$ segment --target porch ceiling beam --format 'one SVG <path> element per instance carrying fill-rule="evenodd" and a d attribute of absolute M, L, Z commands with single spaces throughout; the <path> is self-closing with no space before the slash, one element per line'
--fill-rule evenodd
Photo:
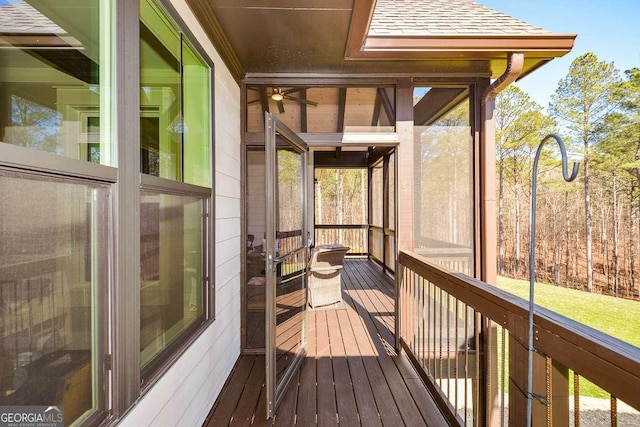
<path fill-rule="evenodd" d="M 263 116 L 265 112 L 269 112 L 269 104 L 267 94 L 265 90 L 260 90 L 259 93 L 261 106 L 263 111 Z"/>
<path fill-rule="evenodd" d="M 371 167 L 375 165 L 379 160 L 394 149 L 394 147 L 370 147 L 368 151 L 368 166 Z"/>
<path fill-rule="evenodd" d="M 381 108 L 381 103 L 382 103 L 380 95 L 380 89 L 378 89 L 376 93 L 376 95 L 374 103 L 374 109 L 372 115 L 371 126 L 376 126 L 379 121 Z"/>
<path fill-rule="evenodd" d="M 348 134 L 338 133 L 299 133 L 298 135 L 307 143 L 309 147 L 367 147 L 373 144 L 380 147 L 384 146 L 388 147 L 397 145 L 398 141 L 398 135 L 394 132 L 373 132 L 369 133 Z M 246 132 L 244 141 L 246 145 L 259 146 L 264 145 L 264 132 Z M 354 139 L 347 141 L 349 137 Z"/>
<path fill-rule="evenodd" d="M 319 168 L 365 168 L 368 166 L 367 159 L 367 151 L 341 151 L 339 156 L 336 155 L 337 150 L 335 151 L 318 151 L 314 153 L 314 167 Z"/>
<path fill-rule="evenodd" d="M 381 101 L 390 124 L 395 123 L 395 110 L 393 104 L 390 99 L 386 89 L 384 88 L 379 88 L 378 91 L 381 97 Z"/>
<path fill-rule="evenodd" d="M 304 102 L 300 102 L 300 132 L 305 133 L 307 132 L 307 104 Z M 301 100 L 307 100 L 307 92 L 306 88 L 301 88 L 299 92 L 299 96 Z"/>
<path fill-rule="evenodd" d="M 337 123 L 336 128 L 337 126 L 337 132 L 340 133 L 344 132 L 344 124 L 346 104 L 346 93 L 347 89 L 343 87 L 339 88 L 338 101 L 338 108 Z"/>
<path fill-rule="evenodd" d="M 433 88 L 423 96 L 421 100 L 414 106 L 414 121 L 417 126 L 430 125 L 438 119 L 446 114 L 468 96 L 468 88 Z"/>

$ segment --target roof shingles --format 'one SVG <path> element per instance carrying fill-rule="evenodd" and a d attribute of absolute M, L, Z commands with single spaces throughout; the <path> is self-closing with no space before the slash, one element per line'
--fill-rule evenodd
<path fill-rule="evenodd" d="M 369 30 L 369 36 L 488 36 L 539 35 L 550 34 L 550 32 L 489 8 L 472 0 L 378 0 L 376 4 Z"/>
<path fill-rule="evenodd" d="M 4 34 L 63 34 L 66 32 L 49 19 L 26 2 L 21 1 L 14 3 L 10 3 L 0 6 L 0 32 Z"/>

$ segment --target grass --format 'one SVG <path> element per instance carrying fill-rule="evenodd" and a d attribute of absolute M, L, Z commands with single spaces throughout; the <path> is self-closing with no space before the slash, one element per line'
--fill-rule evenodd
<path fill-rule="evenodd" d="M 534 300 L 536 304 L 556 312 L 640 348 L 640 302 L 558 287 L 546 284 L 536 283 Z M 529 282 L 505 277 L 498 277 L 498 287 L 504 290 L 528 300 L 529 296 Z M 598 387 L 581 378 L 580 395 L 604 398 L 609 398 L 608 394 Z M 571 394 L 573 391 L 573 378 L 571 375 L 570 380 Z"/>

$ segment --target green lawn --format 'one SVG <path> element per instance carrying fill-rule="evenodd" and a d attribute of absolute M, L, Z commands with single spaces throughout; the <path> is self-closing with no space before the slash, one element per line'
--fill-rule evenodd
<path fill-rule="evenodd" d="M 536 304 L 551 310 L 634 345 L 640 348 L 640 302 L 558 287 L 551 285 L 536 283 L 534 300 Z M 525 299 L 529 300 L 529 282 L 503 277 L 498 277 L 498 287 Z"/>
<path fill-rule="evenodd" d="M 634 345 L 640 348 L 640 302 L 557 287 L 552 285 L 536 283 L 534 301 L 539 305 Z M 498 277 L 498 287 L 527 300 L 529 299 L 529 282 L 503 277 Z M 581 380 L 581 395 L 604 398 L 610 397 L 602 390 L 585 380 Z M 570 381 L 571 394 L 573 391 L 573 377 L 571 374 Z"/>

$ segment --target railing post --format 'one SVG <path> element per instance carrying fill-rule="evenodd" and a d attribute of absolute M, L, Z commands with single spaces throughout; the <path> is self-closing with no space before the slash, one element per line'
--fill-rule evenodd
<path fill-rule="evenodd" d="M 500 426 L 500 418 L 499 414 L 500 408 L 498 382 L 498 343 L 497 338 L 498 334 L 497 325 L 490 319 L 478 314 L 477 316 L 483 323 L 481 344 L 485 350 L 481 353 L 482 357 L 478 362 L 483 365 L 479 371 L 479 385 L 484 384 L 484 387 L 479 387 L 478 406 L 478 419 L 484 420 L 487 427 Z"/>
<path fill-rule="evenodd" d="M 534 371 L 532 391 L 535 395 L 540 396 L 543 401 L 537 399 L 531 400 L 532 406 L 531 427 L 554 425 L 567 425 L 569 418 L 569 393 L 568 368 L 555 361 L 551 361 L 550 371 L 548 373 L 547 358 L 539 353 L 535 353 L 533 359 L 533 367 Z M 529 401 L 527 397 L 528 365 L 527 361 L 528 351 L 525 341 L 526 335 L 516 336 L 516 331 L 523 333 L 524 327 L 516 328 L 510 333 L 509 348 L 510 365 L 509 372 L 509 426 L 517 427 L 522 425 L 523 421 L 527 418 L 527 406 Z"/>
<path fill-rule="evenodd" d="M 529 400 L 527 396 L 528 374 L 528 353 L 526 324 L 521 321 L 519 326 L 510 331 L 509 338 L 509 411 L 509 427 L 521 427 L 527 418 Z M 533 359 L 534 372 L 539 373 L 533 377 L 532 392 L 540 396 L 546 396 L 546 376 L 544 375 L 546 363 L 545 358 L 539 354 L 535 353 Z M 536 426 L 545 426 L 546 412 L 546 406 L 538 400 L 531 401 L 532 421 L 531 427 Z"/>
<path fill-rule="evenodd" d="M 551 379 L 551 402 L 552 416 L 551 420 L 553 425 L 566 425 L 568 422 L 570 414 L 569 401 L 569 369 L 553 359 L 552 364 Z"/>
<path fill-rule="evenodd" d="M 400 351 L 400 339 L 402 331 L 401 328 L 401 311 L 402 311 L 400 294 L 402 291 L 402 282 L 404 279 L 404 270 L 403 266 L 399 261 L 395 277 L 395 290 L 394 294 L 395 304 L 395 343 L 394 343 L 396 351 Z M 400 262 L 400 254 L 398 257 Z"/>

